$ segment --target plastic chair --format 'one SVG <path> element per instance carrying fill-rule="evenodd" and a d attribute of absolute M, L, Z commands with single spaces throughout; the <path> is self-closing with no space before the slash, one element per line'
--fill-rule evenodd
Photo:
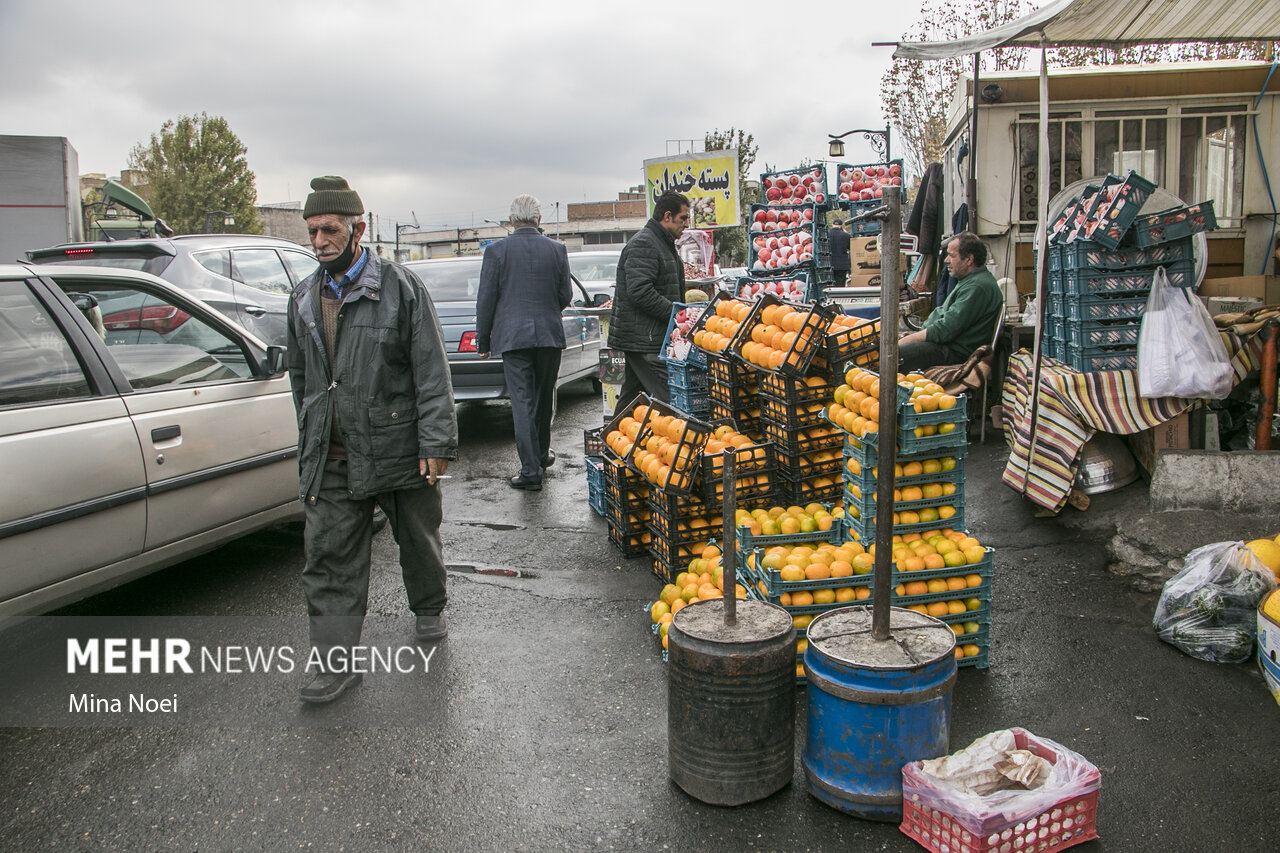
<path fill-rule="evenodd" d="M 985 428 L 988 399 L 988 389 L 995 371 L 995 364 L 999 341 L 1004 325 L 1004 307 L 999 313 L 990 345 L 983 344 L 962 364 L 933 367 L 921 371 L 925 376 L 941 385 L 947 394 L 966 393 L 970 412 L 969 421 L 974 419 L 972 408 L 975 402 L 980 401 L 976 417 L 980 424 L 980 443 L 985 443 Z"/>

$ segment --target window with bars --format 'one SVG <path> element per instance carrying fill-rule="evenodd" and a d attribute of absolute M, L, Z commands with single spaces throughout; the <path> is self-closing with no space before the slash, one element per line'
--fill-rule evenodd
<path fill-rule="evenodd" d="M 1173 191 L 1190 203 L 1213 199 L 1219 224 L 1231 228 L 1241 221 L 1248 107 L 1244 105 L 1217 105 L 1099 110 L 1051 114 L 1049 125 L 1050 157 L 1050 196 L 1085 176 L 1081 165 L 1088 164 L 1088 175 L 1125 174 L 1131 169 Z M 1022 113 L 1017 118 L 1017 153 L 1019 165 L 1018 229 L 1025 234 L 1035 231 L 1038 187 L 1038 119 L 1036 113 Z"/>
<path fill-rule="evenodd" d="M 1049 193 L 1051 198 L 1063 188 L 1082 178 L 1082 124 L 1079 113 L 1050 114 L 1048 135 L 1050 152 L 1050 168 Z M 1039 183 L 1038 176 L 1038 117 L 1034 114 L 1020 115 L 1018 136 L 1020 220 L 1033 223 L 1037 220 Z"/>

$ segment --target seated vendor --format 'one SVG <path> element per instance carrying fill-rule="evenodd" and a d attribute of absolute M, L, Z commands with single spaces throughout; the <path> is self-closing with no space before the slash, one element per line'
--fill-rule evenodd
<path fill-rule="evenodd" d="M 1004 310 L 1004 297 L 993 275 L 986 267 L 987 248 L 974 233 L 964 232 L 957 235 L 948 243 L 945 261 L 951 274 L 957 281 L 941 306 L 935 307 L 926 320 L 921 330 L 903 335 L 899 340 L 899 371 L 905 373 L 930 367 L 963 363 L 978 347 L 991 342 L 1000 313 Z"/>

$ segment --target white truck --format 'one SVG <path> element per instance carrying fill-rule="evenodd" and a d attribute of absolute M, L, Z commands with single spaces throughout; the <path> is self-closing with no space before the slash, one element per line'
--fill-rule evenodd
<path fill-rule="evenodd" d="M 66 138 L 53 137 L 0 135 L 0 262 L 26 259 L 25 251 L 59 243 L 83 240 L 83 225 L 77 153 Z"/>

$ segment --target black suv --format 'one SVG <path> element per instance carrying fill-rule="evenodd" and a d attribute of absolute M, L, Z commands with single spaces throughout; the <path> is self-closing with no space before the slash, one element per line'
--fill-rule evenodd
<path fill-rule="evenodd" d="M 288 295 L 292 287 L 316 270 L 317 260 L 307 248 L 284 239 L 249 235 L 187 235 L 168 238 L 132 239 L 104 242 L 69 243 L 27 252 L 29 259 L 38 264 L 75 264 L 124 268 L 151 273 L 170 282 L 218 309 L 267 344 L 284 344 Z"/>

